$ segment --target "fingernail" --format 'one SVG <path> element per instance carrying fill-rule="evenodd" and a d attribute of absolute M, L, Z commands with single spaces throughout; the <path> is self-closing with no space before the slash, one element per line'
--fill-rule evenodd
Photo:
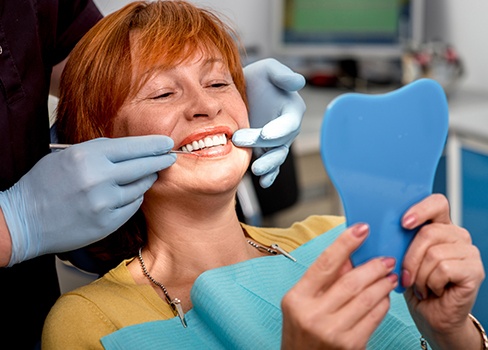
<path fill-rule="evenodd" d="M 382 259 L 383 264 L 389 269 L 392 269 L 395 265 L 396 261 L 395 258 L 390 257 L 386 257 Z"/>
<path fill-rule="evenodd" d="M 366 224 L 358 224 L 354 226 L 353 231 L 353 235 L 359 238 L 361 238 L 365 236 L 368 233 L 369 229 L 368 225 Z"/>
<path fill-rule="evenodd" d="M 424 300 L 423 294 L 419 292 L 417 288 L 416 287 L 415 285 L 413 288 L 413 291 L 418 300 L 422 301 L 423 300 Z"/>
<path fill-rule="evenodd" d="M 411 276 L 408 270 L 404 269 L 403 269 L 401 274 L 402 286 L 405 287 L 409 287 L 411 283 Z"/>
<path fill-rule="evenodd" d="M 409 229 L 411 229 L 415 227 L 416 219 L 414 215 L 411 214 L 407 216 L 403 219 L 403 227 Z"/>
<path fill-rule="evenodd" d="M 391 283 L 396 285 L 398 281 L 398 276 L 395 274 L 391 274 L 387 276 L 387 278 Z"/>

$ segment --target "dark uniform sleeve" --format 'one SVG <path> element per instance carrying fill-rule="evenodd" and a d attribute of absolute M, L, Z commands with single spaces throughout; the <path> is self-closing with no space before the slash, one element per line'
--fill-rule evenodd
<path fill-rule="evenodd" d="M 49 152 L 49 118 L 47 104 L 48 99 L 50 74 L 53 66 L 65 59 L 78 41 L 102 16 L 91 0 L 24 0 L 20 1 L 8 0 L 0 0 L 0 191 L 9 188 L 35 164 L 39 159 Z M 15 349 L 34 349 L 40 338 L 45 317 L 59 295 L 59 287 L 56 273 L 54 255 L 45 255 L 7 268 L 0 269 L 0 309 L 5 310 L 14 307 L 14 312 L 8 313 L 8 319 L 2 327 L 2 334 L 15 341 Z M 41 278 L 43 282 L 32 284 Z"/>
<path fill-rule="evenodd" d="M 56 38 L 56 46 L 54 60 L 54 64 L 58 63 L 68 56 L 69 53 L 85 33 L 97 22 L 102 18 L 102 15 L 94 3 L 89 0 L 78 0 L 74 1 L 64 0 L 60 0 L 59 3 L 58 22 Z"/>

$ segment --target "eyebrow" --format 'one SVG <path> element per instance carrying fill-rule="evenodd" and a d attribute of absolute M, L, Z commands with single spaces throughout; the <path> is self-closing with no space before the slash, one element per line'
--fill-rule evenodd
<path fill-rule="evenodd" d="M 224 60 L 222 58 L 212 57 L 211 58 L 207 58 L 203 64 L 203 66 L 215 65 L 213 64 L 218 63 L 224 64 Z"/>

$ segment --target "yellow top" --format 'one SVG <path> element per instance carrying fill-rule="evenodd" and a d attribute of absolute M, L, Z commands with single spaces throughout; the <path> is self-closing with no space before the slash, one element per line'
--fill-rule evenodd
<path fill-rule="evenodd" d="M 127 326 L 151 321 L 162 320 L 175 317 L 169 305 L 156 292 L 150 285 L 137 285 L 127 269 L 127 265 L 132 259 L 124 261 L 118 266 L 99 279 L 87 285 L 64 294 L 56 302 L 45 321 L 42 338 L 42 350 L 59 349 L 103 349 L 99 339 L 105 336 Z M 311 216 L 305 220 L 294 224 L 289 228 L 284 229 L 276 228 L 259 228 L 241 224 L 253 240 L 265 245 L 276 243 L 287 251 L 291 251 L 308 241 L 344 222 L 344 218 L 336 216 Z"/>

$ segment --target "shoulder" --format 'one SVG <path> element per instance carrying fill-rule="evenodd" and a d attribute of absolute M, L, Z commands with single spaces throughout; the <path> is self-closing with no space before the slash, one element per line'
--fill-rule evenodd
<path fill-rule="evenodd" d="M 101 348 L 100 338 L 115 331 L 116 327 L 92 301 L 81 294 L 70 292 L 59 298 L 50 311 L 44 323 L 42 338 L 42 348 L 51 349 L 77 349 L 88 348 L 92 349 Z"/>
<path fill-rule="evenodd" d="M 163 318 L 159 309 L 163 301 L 153 291 L 150 287 L 137 285 L 129 273 L 126 264 L 131 260 L 126 260 L 118 266 L 99 279 L 87 285 L 64 294 L 59 298 L 51 310 L 45 322 L 43 333 L 43 345 L 46 344 L 46 348 L 78 348 L 82 343 L 84 348 L 92 348 L 93 343 L 100 348 L 100 338 L 122 328 L 133 324 L 145 322 Z"/>
<path fill-rule="evenodd" d="M 276 243 L 286 250 L 292 250 L 298 247 L 312 239 L 344 223 L 346 219 L 342 216 L 322 215 L 313 215 L 300 222 L 296 222 L 291 226 L 287 228 L 260 228 L 242 224 L 243 227 L 252 238 L 263 244 L 269 245 Z"/>

